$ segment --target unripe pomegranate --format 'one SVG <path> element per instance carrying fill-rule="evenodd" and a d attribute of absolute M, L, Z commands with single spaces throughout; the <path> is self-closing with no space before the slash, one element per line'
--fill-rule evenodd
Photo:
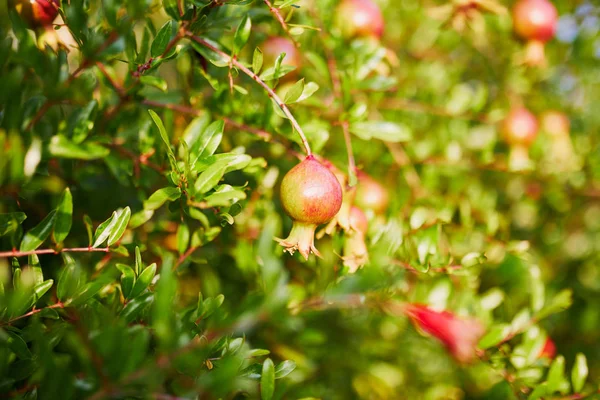
<path fill-rule="evenodd" d="M 378 182 L 362 171 L 358 171 L 357 175 L 358 177 L 358 182 L 355 199 L 355 205 L 365 210 L 371 210 L 376 214 L 382 214 L 386 211 L 389 201 L 389 197 L 387 189 Z"/>
<path fill-rule="evenodd" d="M 20 15 L 29 25 L 32 28 L 47 26 L 51 24 L 57 16 L 60 5 L 60 0 L 13 0 L 13 4 L 16 10 Z"/>
<path fill-rule="evenodd" d="M 368 262 L 368 252 L 365 239 L 368 229 L 368 220 L 364 212 L 359 207 L 352 207 L 350 213 L 350 219 L 349 219 L 351 230 L 346 232 L 344 237 L 343 256 L 344 265 L 348 267 L 350 273 L 354 273 Z"/>
<path fill-rule="evenodd" d="M 547 0 L 519 0 L 515 5 L 513 9 L 513 23 L 515 32 L 521 37 L 527 40 L 533 40 L 545 42 L 551 39 L 554 35 L 558 18 L 557 10 L 553 4 Z"/>
<path fill-rule="evenodd" d="M 563 137 L 569 135 L 570 127 L 570 122 L 567 116 L 563 113 L 559 111 L 551 110 L 543 113 L 540 118 L 542 129 L 543 131 L 552 137 Z"/>
<path fill-rule="evenodd" d="M 546 61 L 545 54 L 544 44 L 554 36 L 558 17 L 556 9 L 550 1 L 546 0 L 519 0 L 513 9 L 513 23 L 515 32 L 521 37 L 528 41 L 525 50 L 525 57 L 524 62 L 529 65 L 534 66 L 544 65 Z"/>
<path fill-rule="evenodd" d="M 268 66 L 273 66 L 278 56 L 282 53 L 286 54 L 282 61 L 281 65 L 287 65 L 300 68 L 301 62 L 301 57 L 293 42 L 289 39 L 281 37 L 271 37 L 262 44 L 261 49 L 263 52 L 263 56 L 264 64 Z"/>
<path fill-rule="evenodd" d="M 281 199 L 284 210 L 293 220 L 293 225 L 289 236 L 285 239 L 275 239 L 292 255 L 297 249 L 306 260 L 311 252 L 321 256 L 314 245 L 314 236 L 316 227 L 331 220 L 340 210 L 342 202 L 342 188 L 334 174 L 313 157 L 309 156 L 293 168 L 284 176 L 281 185 Z"/>
<path fill-rule="evenodd" d="M 336 10 L 336 21 L 337 25 L 341 30 L 343 35 L 348 38 L 359 36 L 362 37 L 374 37 L 379 38 L 383 35 L 384 27 L 384 19 L 380 7 L 372 0 L 342 0 L 339 4 Z"/>
<path fill-rule="evenodd" d="M 506 141 L 509 145 L 524 145 L 528 147 L 535 139 L 538 132 L 538 122 L 534 115 L 528 110 L 525 108 L 521 107 L 511 110 L 503 122 L 502 130 Z"/>

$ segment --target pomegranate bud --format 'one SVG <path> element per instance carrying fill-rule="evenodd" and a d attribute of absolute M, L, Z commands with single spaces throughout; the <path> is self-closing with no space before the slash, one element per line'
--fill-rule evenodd
<path fill-rule="evenodd" d="M 281 199 L 284 210 L 293 219 L 293 226 L 289 236 L 285 239 L 275 239 L 292 255 L 297 249 L 306 260 L 311 252 L 320 256 L 314 245 L 314 236 L 316 227 L 331 220 L 340 210 L 342 202 L 342 188 L 334 174 L 312 156 L 309 156 L 293 168 L 284 176 L 281 185 Z"/>
<path fill-rule="evenodd" d="M 554 342 L 549 338 L 547 338 L 543 348 L 542 349 L 538 357 L 541 358 L 545 358 L 552 359 L 555 357 L 556 353 L 556 347 Z"/>
<path fill-rule="evenodd" d="M 478 342 L 483 335 L 485 330 L 483 326 L 478 320 L 470 318 L 462 318 L 450 312 L 446 311 L 439 312 L 429 309 L 427 306 L 418 304 L 409 304 L 403 309 L 407 316 L 411 319 L 415 326 L 440 340 L 456 360 L 462 363 L 467 363 L 473 361 L 476 356 L 476 347 Z"/>
<path fill-rule="evenodd" d="M 349 267 L 350 273 L 354 273 L 368 262 L 368 252 L 365 239 L 368 228 L 368 221 L 363 211 L 356 207 L 352 207 L 350 213 L 350 224 L 351 230 L 347 232 L 344 237 L 344 244 L 343 249 L 344 255 L 343 260 L 345 266 Z"/>
<path fill-rule="evenodd" d="M 336 12 L 336 20 L 337 26 L 341 29 L 344 36 L 349 38 L 354 36 L 367 37 L 374 37 L 379 38 L 383 35 L 384 25 L 384 20 L 383 15 L 378 5 L 372 0 L 342 0 L 338 6 Z"/>
<path fill-rule="evenodd" d="M 529 146 L 535 139 L 538 132 L 538 123 L 536 118 L 527 108 L 520 107 L 511 110 L 503 122 L 502 130 L 506 141 L 509 145 L 522 145 Z"/>

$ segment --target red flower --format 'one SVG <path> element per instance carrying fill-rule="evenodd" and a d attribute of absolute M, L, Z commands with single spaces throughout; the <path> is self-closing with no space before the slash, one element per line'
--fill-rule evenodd
<path fill-rule="evenodd" d="M 476 353 L 476 347 L 479 340 L 483 335 L 485 330 L 483 326 L 478 320 L 470 318 L 462 318 L 450 312 L 446 311 L 439 312 L 429 309 L 426 305 L 412 304 L 407 304 L 404 310 L 407 315 L 417 327 L 440 340 L 457 361 L 463 363 L 467 363 L 474 360 Z"/>
<path fill-rule="evenodd" d="M 539 357 L 540 358 L 545 358 L 552 359 L 555 357 L 556 353 L 556 347 L 554 342 L 549 338 L 547 338 L 545 343 L 544 346 L 540 352 Z"/>

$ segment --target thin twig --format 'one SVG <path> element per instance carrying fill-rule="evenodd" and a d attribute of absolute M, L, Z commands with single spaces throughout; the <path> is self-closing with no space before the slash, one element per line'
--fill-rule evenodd
<path fill-rule="evenodd" d="M 125 91 L 122 85 L 115 81 L 106 69 L 105 65 L 101 62 L 97 60 L 96 65 L 108 81 L 113 88 L 118 94 L 120 98 L 124 98 L 126 95 Z"/>
<path fill-rule="evenodd" d="M 263 0 L 264 2 L 267 6 L 272 14 L 274 15 L 281 25 L 283 29 L 291 40 L 294 43 L 295 47 L 299 47 L 299 43 L 297 41 L 291 34 L 289 30 L 289 28 L 285 20 L 281 14 L 279 9 L 273 6 L 271 2 L 268 0 Z"/>
<path fill-rule="evenodd" d="M 351 137 L 349 129 L 349 125 L 348 121 L 342 121 L 341 125 L 344 137 L 348 160 L 348 177 L 356 177 L 356 168 L 355 159 L 353 153 Z"/>
<path fill-rule="evenodd" d="M 58 302 L 58 303 L 45 307 L 37 309 L 34 309 L 20 316 L 11 319 L 3 323 L 0 323 L 0 326 L 9 325 L 18 320 L 23 319 L 41 312 L 46 309 L 52 309 L 61 308 L 61 309 L 65 307 L 63 303 L 62 302 Z"/>
<path fill-rule="evenodd" d="M 235 58 L 230 56 L 205 40 L 197 36 L 190 32 L 187 32 L 188 38 L 218 54 L 220 56 L 226 61 L 234 65 L 243 72 L 264 88 L 270 98 L 274 100 L 289 120 L 292 126 L 296 131 L 300 137 L 307 156 L 312 156 L 312 152 L 309 145 L 306 137 L 302 129 L 293 115 L 287 106 L 274 91 L 271 87 L 270 87 L 253 72 Z"/>
<path fill-rule="evenodd" d="M 11 251 L 0 252 L 0 258 L 17 257 L 23 257 L 31 255 L 53 254 L 57 254 L 71 252 L 102 252 L 107 253 L 111 250 L 107 247 L 103 248 L 83 247 L 78 248 L 74 248 L 52 249 L 43 249 L 27 251 L 17 251 L 15 248 Z"/>

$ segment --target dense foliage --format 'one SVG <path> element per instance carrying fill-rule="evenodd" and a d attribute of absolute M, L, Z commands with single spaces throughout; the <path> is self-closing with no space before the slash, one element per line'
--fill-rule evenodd
<path fill-rule="evenodd" d="M 0 397 L 31 399 L 134 398 L 181 399 L 600 399 L 600 112 L 598 63 L 600 56 L 600 7 L 583 1 L 520 0 L 518 5 L 489 0 L 423 2 L 416 0 L 61 0 L 11 0 L 0 5 Z"/>

